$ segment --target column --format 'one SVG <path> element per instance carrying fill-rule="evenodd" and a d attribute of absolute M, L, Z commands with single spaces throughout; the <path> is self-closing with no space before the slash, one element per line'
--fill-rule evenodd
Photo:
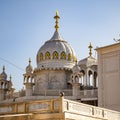
<path fill-rule="evenodd" d="M 79 94 L 80 92 L 80 83 L 72 83 L 73 91 L 73 96 L 77 97 L 77 96 L 81 95 Z"/>
<path fill-rule="evenodd" d="M 0 101 L 4 100 L 5 95 L 4 94 L 4 89 L 1 89 L 0 87 Z"/>

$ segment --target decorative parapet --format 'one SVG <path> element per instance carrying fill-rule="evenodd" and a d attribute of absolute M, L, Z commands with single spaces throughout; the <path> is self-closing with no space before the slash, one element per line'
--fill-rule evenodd
<path fill-rule="evenodd" d="M 107 109 L 93 106 L 89 105 L 88 105 L 81 103 L 76 102 L 64 99 L 64 111 L 70 113 L 74 114 L 78 114 L 84 116 L 92 117 L 101 119 L 101 120 L 103 119 L 107 120 L 105 119 L 110 120 L 120 120 L 120 112 L 114 111 Z"/>
<path fill-rule="evenodd" d="M 33 101 L 17 103 L 4 104 L 0 104 L 0 118 L 2 118 L 7 115 L 12 116 L 12 115 L 16 116 L 20 116 L 18 115 L 22 114 L 26 115 L 31 114 L 34 118 L 35 116 L 41 114 L 39 115 L 51 114 L 55 113 L 55 117 L 56 115 L 56 113 L 61 114 L 66 114 L 64 115 L 66 119 L 72 119 L 72 116 L 75 120 L 74 116 L 76 116 L 80 118 L 84 117 L 84 119 L 89 120 L 89 119 L 92 120 L 96 119 L 105 120 L 120 120 L 120 112 L 110 110 L 102 108 L 89 105 L 88 105 L 81 103 L 65 99 L 63 98 L 65 97 L 61 97 L 57 99 L 45 100 Z"/>
<path fill-rule="evenodd" d="M 61 99 L 54 99 L 50 100 L 42 100 L 36 101 L 22 102 L 18 103 L 2 104 L 0 106 L 0 115 L 7 114 L 14 114 L 27 113 L 42 112 L 47 112 L 45 113 L 50 112 L 60 112 L 62 110 L 61 105 L 62 104 Z"/>
<path fill-rule="evenodd" d="M 57 96 L 61 93 L 59 92 L 64 92 L 65 96 L 73 96 L 72 91 L 72 90 L 63 89 L 61 90 L 54 90 L 49 89 L 45 90 L 40 90 L 39 93 L 34 93 L 33 96 Z M 98 90 L 96 89 L 92 89 L 90 90 L 82 90 L 78 91 L 78 97 L 81 98 L 88 98 L 86 97 L 91 98 L 94 97 L 92 98 L 97 97 L 98 97 Z"/>

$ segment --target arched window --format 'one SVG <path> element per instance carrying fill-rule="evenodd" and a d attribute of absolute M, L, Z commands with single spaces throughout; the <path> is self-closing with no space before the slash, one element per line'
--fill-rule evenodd
<path fill-rule="evenodd" d="M 64 51 L 61 53 L 61 59 L 66 59 L 66 55 Z"/>
<path fill-rule="evenodd" d="M 71 61 L 72 56 L 69 52 L 68 57 L 68 61 Z"/>
<path fill-rule="evenodd" d="M 8 88 L 8 84 L 6 82 L 4 85 L 4 88 Z"/>
<path fill-rule="evenodd" d="M 53 59 L 58 59 L 58 53 L 59 52 L 55 51 L 53 53 Z"/>
<path fill-rule="evenodd" d="M 1 84 L 1 88 L 4 88 L 4 83 L 2 82 Z"/>
<path fill-rule="evenodd" d="M 40 60 L 43 60 L 43 53 L 40 53 Z"/>
<path fill-rule="evenodd" d="M 75 60 L 72 61 L 77 62 L 77 59 L 74 55 L 73 59 Z"/>
<path fill-rule="evenodd" d="M 47 51 L 45 54 L 45 59 L 50 59 L 50 53 Z"/>
<path fill-rule="evenodd" d="M 84 78 L 85 76 L 85 71 L 83 70 L 79 71 L 82 73 L 81 79 L 82 85 L 86 86 L 86 82 Z"/>
<path fill-rule="evenodd" d="M 92 86 L 93 86 L 93 74 L 91 70 L 88 71 L 89 79 L 89 85 Z"/>

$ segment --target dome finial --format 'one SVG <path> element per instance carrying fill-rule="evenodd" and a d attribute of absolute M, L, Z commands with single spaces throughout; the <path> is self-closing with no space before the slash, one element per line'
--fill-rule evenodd
<path fill-rule="evenodd" d="M 10 80 L 11 81 L 12 81 L 12 77 L 11 74 L 9 78 Z"/>
<path fill-rule="evenodd" d="M 31 64 L 31 58 L 29 58 L 29 64 Z"/>
<path fill-rule="evenodd" d="M 58 14 L 58 10 L 56 10 L 56 16 L 54 16 L 54 19 L 56 19 L 55 24 L 56 22 L 55 27 L 57 33 L 58 31 L 59 26 L 58 21 L 60 18 Z"/>
<path fill-rule="evenodd" d="M 91 42 L 90 43 L 89 47 L 88 45 L 89 51 L 89 56 L 92 56 L 92 47 L 93 49 Z"/>
<path fill-rule="evenodd" d="M 3 66 L 3 73 L 5 70 L 5 66 Z"/>

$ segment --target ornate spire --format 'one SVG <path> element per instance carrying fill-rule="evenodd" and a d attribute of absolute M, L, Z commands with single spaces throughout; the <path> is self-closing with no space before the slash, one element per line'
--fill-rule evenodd
<path fill-rule="evenodd" d="M 56 19 L 55 24 L 56 22 L 55 27 L 57 33 L 58 31 L 59 26 L 58 21 L 60 18 L 58 14 L 58 9 L 56 12 L 56 16 L 54 16 L 54 19 Z"/>
<path fill-rule="evenodd" d="M 29 66 L 31 63 L 31 58 L 29 58 Z"/>
<path fill-rule="evenodd" d="M 10 75 L 9 79 L 11 86 L 10 86 L 12 89 L 13 85 L 12 80 L 12 76 Z"/>
<path fill-rule="evenodd" d="M 92 47 L 91 41 L 89 47 L 88 45 L 89 51 L 89 56 L 92 56 L 92 51 L 93 45 Z"/>
<path fill-rule="evenodd" d="M 11 81 L 12 81 L 12 77 L 11 74 L 9 78 L 10 80 Z"/>
<path fill-rule="evenodd" d="M 33 69 L 31 65 L 31 59 L 29 57 L 29 64 L 26 68 L 26 73 L 31 73 Z"/>
<path fill-rule="evenodd" d="M 3 66 L 2 70 L 3 68 L 3 71 L 0 75 L 1 75 L 1 79 L 6 80 L 7 78 L 7 74 L 5 72 L 5 66 Z"/>
<path fill-rule="evenodd" d="M 3 73 L 5 70 L 5 66 L 3 66 Z"/>

